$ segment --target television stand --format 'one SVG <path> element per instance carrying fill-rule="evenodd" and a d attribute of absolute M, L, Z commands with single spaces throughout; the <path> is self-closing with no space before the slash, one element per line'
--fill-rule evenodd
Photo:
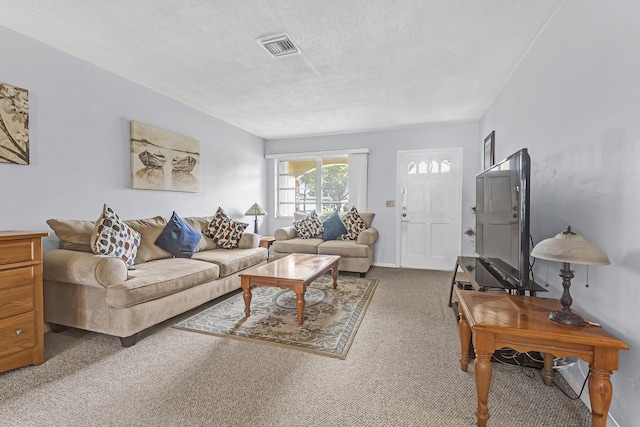
<path fill-rule="evenodd" d="M 453 308 L 453 300 L 452 302 L 454 288 L 458 285 L 460 289 L 487 291 L 505 292 L 511 294 L 522 294 L 527 291 L 530 296 L 535 296 L 536 292 L 547 292 L 545 288 L 534 282 L 530 281 L 528 289 L 521 289 L 499 273 L 497 270 L 493 270 L 485 265 L 479 258 L 473 257 L 459 256 L 454 267 L 449 294 L 448 306 Z M 458 273 L 461 269 L 461 275 Z"/>

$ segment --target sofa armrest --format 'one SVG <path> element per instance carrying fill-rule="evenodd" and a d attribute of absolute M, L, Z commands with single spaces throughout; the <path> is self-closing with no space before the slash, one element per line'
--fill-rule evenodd
<path fill-rule="evenodd" d="M 55 249 L 44 253 L 43 258 L 43 280 L 63 282 L 99 287 L 107 287 L 111 285 L 125 281 L 128 277 L 128 270 L 126 264 L 121 258 L 116 257 L 62 249 Z"/>
<path fill-rule="evenodd" d="M 367 245 L 371 245 L 372 244 L 377 240 L 378 236 L 378 232 L 376 229 L 369 227 L 360 233 L 357 238 L 357 244 Z"/>
<path fill-rule="evenodd" d="M 244 232 L 242 235 L 240 240 L 238 244 L 238 249 L 246 249 L 257 248 L 259 245 L 260 239 L 259 235 L 252 232 Z"/>
<path fill-rule="evenodd" d="M 275 230 L 274 235 L 275 240 L 287 240 L 292 239 L 297 237 L 297 233 L 294 227 L 292 226 L 289 226 L 281 228 Z"/>

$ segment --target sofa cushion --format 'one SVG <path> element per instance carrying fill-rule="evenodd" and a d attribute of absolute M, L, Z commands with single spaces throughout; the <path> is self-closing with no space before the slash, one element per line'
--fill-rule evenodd
<path fill-rule="evenodd" d="M 54 232 L 59 240 L 59 248 L 84 252 L 93 253 L 91 246 L 91 236 L 95 227 L 95 221 L 48 219 L 46 222 Z"/>
<path fill-rule="evenodd" d="M 267 260 L 267 250 L 261 247 L 248 249 L 235 249 L 231 250 L 221 249 L 210 250 L 193 254 L 193 259 L 209 262 L 219 266 L 220 270 L 219 277 L 225 277 Z"/>
<path fill-rule="evenodd" d="M 333 240 L 338 238 L 347 231 L 337 211 L 331 215 L 322 223 L 324 231 L 323 230 L 322 237 L 324 241 Z"/>
<path fill-rule="evenodd" d="M 353 206 L 351 210 L 344 215 L 342 219 L 346 229 L 347 233 L 342 237 L 348 239 L 355 240 L 361 232 L 367 228 L 367 226 L 363 219 L 360 216 L 355 206 Z"/>
<path fill-rule="evenodd" d="M 140 233 L 141 237 L 135 264 L 138 264 L 157 259 L 172 258 L 171 254 L 155 244 L 156 240 L 166 225 L 166 219 L 160 216 L 150 218 L 123 221 L 128 225 L 135 230 Z"/>
<path fill-rule="evenodd" d="M 315 210 L 308 214 L 304 219 L 294 221 L 293 226 L 295 229 L 299 238 L 304 239 L 314 238 L 322 234 L 323 230 L 323 224 L 319 219 Z"/>
<path fill-rule="evenodd" d="M 96 222 L 91 238 L 91 246 L 94 253 L 98 254 L 115 256 L 121 258 L 129 268 L 133 267 L 141 237 L 139 233 L 120 220 L 117 214 L 104 203 L 102 214 Z"/>
<path fill-rule="evenodd" d="M 136 266 L 136 269 L 129 272 L 129 277 L 126 281 L 107 287 L 106 298 L 107 304 L 112 307 L 121 308 L 128 307 L 176 293 L 186 289 L 191 288 L 215 279 L 219 278 L 219 268 L 216 264 L 184 258 L 174 258 L 169 260 L 165 259 L 150 261 Z"/>
<path fill-rule="evenodd" d="M 318 254 L 333 255 L 339 255 L 346 258 L 359 258 L 357 257 L 365 258 L 368 256 L 369 246 L 355 243 L 353 240 L 331 240 L 325 242 L 318 246 Z"/>
<path fill-rule="evenodd" d="M 204 234 L 204 231 L 210 223 L 214 216 L 207 216 L 205 217 L 186 217 L 182 219 L 193 228 L 198 231 L 202 234 L 202 238 L 199 242 L 196 248 L 195 252 L 198 252 L 218 248 L 214 241 Z"/>
<path fill-rule="evenodd" d="M 308 239 L 295 238 L 287 240 L 277 240 L 273 243 L 273 247 L 275 252 L 284 253 L 299 253 L 316 254 L 318 245 L 322 244 L 323 240 L 320 238 L 312 238 Z"/>
<path fill-rule="evenodd" d="M 200 232 L 194 229 L 181 218 L 174 211 L 171 217 L 165 226 L 163 230 L 154 243 L 176 257 L 185 258 L 190 258 L 193 254 L 202 236 Z"/>

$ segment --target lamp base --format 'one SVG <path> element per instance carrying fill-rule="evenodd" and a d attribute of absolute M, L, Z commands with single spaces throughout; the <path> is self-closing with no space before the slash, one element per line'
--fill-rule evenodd
<path fill-rule="evenodd" d="M 575 313 L 568 310 L 566 311 L 562 310 L 550 311 L 547 317 L 554 322 L 566 325 L 575 326 L 586 326 L 588 323 L 581 317 Z"/>

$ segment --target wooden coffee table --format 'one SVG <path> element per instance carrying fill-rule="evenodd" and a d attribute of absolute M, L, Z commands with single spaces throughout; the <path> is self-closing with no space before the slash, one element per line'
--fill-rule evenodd
<path fill-rule="evenodd" d="M 304 321 L 304 309 L 305 303 L 304 296 L 307 286 L 323 274 L 331 270 L 333 279 L 333 287 L 337 289 L 338 267 L 340 256 L 334 255 L 292 254 L 267 264 L 251 269 L 240 275 L 245 305 L 245 316 L 250 317 L 250 305 L 252 297 L 251 286 L 273 286 L 294 291 L 296 295 L 296 305 L 298 313 L 297 319 L 300 326 Z"/>

